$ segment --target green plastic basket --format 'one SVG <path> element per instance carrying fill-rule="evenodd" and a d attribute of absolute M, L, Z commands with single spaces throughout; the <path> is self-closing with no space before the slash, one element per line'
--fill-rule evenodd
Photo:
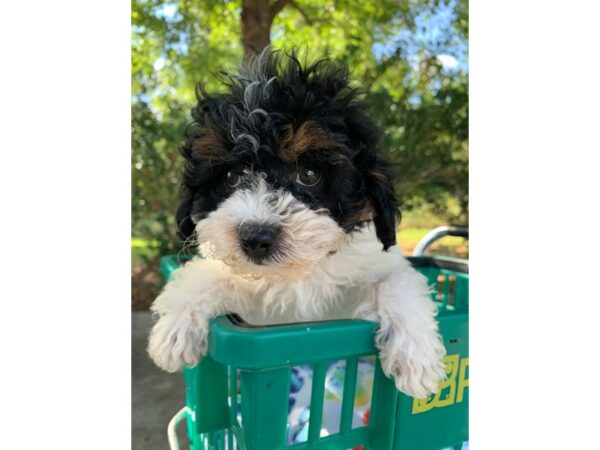
<path fill-rule="evenodd" d="M 396 390 L 393 381 L 384 375 L 376 358 L 369 422 L 366 426 L 352 428 L 358 358 L 378 354 L 373 342 L 377 323 L 359 320 L 345 320 L 262 327 L 250 326 L 234 316 L 219 317 L 210 322 L 208 354 L 197 367 L 183 370 L 186 386 L 186 406 L 179 416 L 187 418 L 188 434 L 192 450 L 225 449 L 267 450 L 292 449 L 330 450 L 362 448 L 366 450 L 438 450 L 451 447 L 458 450 L 468 438 L 468 269 L 466 261 L 437 257 L 411 257 L 411 262 L 428 280 L 439 309 L 438 322 L 447 349 L 446 366 L 448 380 L 442 383 L 437 395 L 421 400 L 411 398 Z M 312 385 L 308 434 L 306 442 L 287 445 L 288 407 L 292 367 L 309 364 L 312 368 Z M 346 361 L 339 433 L 320 437 L 324 396 L 324 387 L 327 364 L 339 360 Z M 167 255 L 161 259 L 161 272 L 166 279 L 185 259 Z"/>

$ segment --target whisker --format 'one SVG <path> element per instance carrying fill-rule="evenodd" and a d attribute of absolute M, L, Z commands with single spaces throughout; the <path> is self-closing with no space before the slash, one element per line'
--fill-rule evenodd
<path fill-rule="evenodd" d="M 187 238 L 183 241 L 182 247 L 179 251 L 178 250 L 177 257 L 184 256 L 193 256 L 193 252 L 190 250 L 198 245 L 198 243 L 196 239 L 195 234 L 193 234 Z"/>

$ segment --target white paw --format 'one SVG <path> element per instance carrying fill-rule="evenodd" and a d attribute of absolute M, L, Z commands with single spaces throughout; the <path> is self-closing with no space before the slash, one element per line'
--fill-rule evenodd
<path fill-rule="evenodd" d="M 207 349 L 208 326 L 206 320 L 202 320 L 188 310 L 180 314 L 169 313 L 162 316 L 154 326 L 149 337 L 148 353 L 157 366 L 168 372 L 174 372 L 182 370 L 184 366 L 193 367 L 197 365 L 205 354 Z"/>
<path fill-rule="evenodd" d="M 439 384 L 446 379 L 445 366 L 442 360 L 445 355 L 445 348 L 437 332 L 430 331 L 425 336 L 421 335 L 417 337 L 411 336 L 406 333 L 392 331 L 385 334 L 380 333 L 377 338 L 383 372 L 394 379 L 397 389 L 410 396 L 419 399 L 425 398 L 430 394 L 437 392 Z"/>

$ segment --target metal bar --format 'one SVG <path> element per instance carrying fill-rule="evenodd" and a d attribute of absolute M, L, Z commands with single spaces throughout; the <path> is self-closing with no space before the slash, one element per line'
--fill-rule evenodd
<path fill-rule="evenodd" d="M 178 439 L 176 431 L 178 425 L 186 416 L 190 412 L 187 406 L 185 406 L 178 411 L 173 417 L 168 424 L 167 431 L 169 446 L 171 450 L 179 450 L 180 448 Z"/>
<path fill-rule="evenodd" d="M 413 252 L 413 256 L 422 256 L 429 247 L 436 241 L 446 236 L 453 236 L 462 237 L 468 239 L 468 228 L 464 227 L 448 226 L 441 226 L 427 233 L 418 243 Z"/>

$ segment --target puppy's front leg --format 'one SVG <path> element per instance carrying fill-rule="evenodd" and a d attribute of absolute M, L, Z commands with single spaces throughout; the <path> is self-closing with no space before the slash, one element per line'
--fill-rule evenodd
<path fill-rule="evenodd" d="M 171 280 L 154 302 L 151 308 L 152 312 L 160 317 L 150 333 L 148 349 L 150 356 L 159 367 L 169 372 L 174 372 L 182 369 L 184 364 L 190 367 L 197 365 L 207 349 L 208 325 L 209 319 L 227 312 L 227 281 L 230 277 L 219 262 L 211 260 L 194 259 L 173 273 Z"/>
<path fill-rule="evenodd" d="M 369 306 L 358 311 L 356 315 L 366 319 L 379 322 L 380 326 L 376 338 L 376 344 L 380 352 L 380 359 L 384 373 L 394 378 L 397 389 L 408 395 L 417 398 L 425 398 L 428 394 L 436 392 L 439 384 L 445 377 L 445 370 L 442 360 L 445 354 L 445 348 L 439 335 L 436 319 L 437 307 L 430 297 L 426 279 L 408 264 L 400 270 L 394 273 L 377 285 L 374 300 Z"/>

